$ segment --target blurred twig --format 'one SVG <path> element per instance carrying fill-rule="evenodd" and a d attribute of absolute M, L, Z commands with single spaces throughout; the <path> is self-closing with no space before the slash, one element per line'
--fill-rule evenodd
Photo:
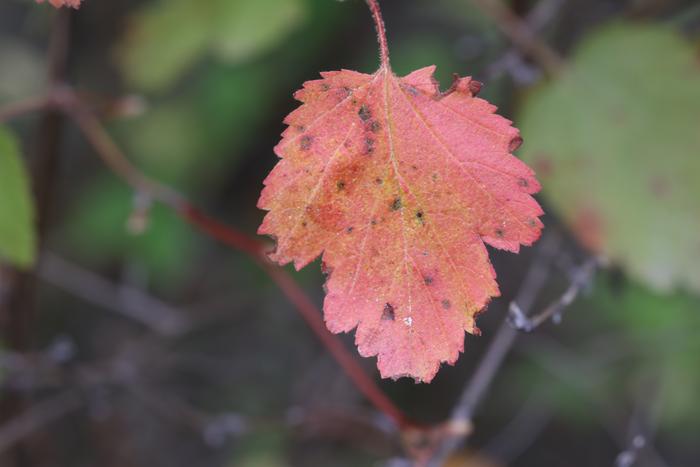
<path fill-rule="evenodd" d="M 38 269 L 39 277 L 50 284 L 68 291 L 72 294 L 98 306 L 126 316 L 145 325 L 158 334 L 169 336 L 178 335 L 188 327 L 188 320 L 184 313 L 134 287 L 123 285 L 114 284 L 94 273 L 69 262 L 49 252 L 43 252 Z"/>
<path fill-rule="evenodd" d="M 598 258 L 590 258 L 573 271 L 571 283 L 565 292 L 557 299 L 540 312 L 530 316 L 526 315 L 516 300 L 510 303 L 509 310 L 508 319 L 511 325 L 520 331 L 531 332 L 550 319 L 556 322 L 560 319 L 561 314 L 576 298 L 582 290 L 589 285 L 599 262 Z"/>
<path fill-rule="evenodd" d="M 359 390 L 375 407 L 394 421 L 400 429 L 417 426 L 387 397 L 350 352 L 345 347 L 339 339 L 327 330 L 320 312 L 312 301 L 286 272 L 270 263 L 265 254 L 265 244 L 209 216 L 191 204 L 181 195 L 169 187 L 147 177 L 131 163 L 114 141 L 93 112 L 69 86 L 59 86 L 60 98 L 55 100 L 56 106 L 66 113 L 76 124 L 98 155 L 110 169 L 127 183 L 140 195 L 162 203 L 169 207 L 183 219 L 211 237 L 236 250 L 244 252 L 267 273 L 285 295 L 296 307 L 302 317 Z M 0 115 L 4 112 L 0 108 Z"/>
<path fill-rule="evenodd" d="M 83 402 L 74 390 L 69 389 L 35 404 L 4 424 L 0 428 L 0 452 L 3 452 L 28 436 L 52 422 L 76 410 L 82 406 Z"/>
<path fill-rule="evenodd" d="M 493 19 L 503 33 L 512 41 L 514 45 L 536 61 L 539 66 L 551 77 L 558 76 L 564 68 L 564 61 L 558 53 L 536 35 L 525 21 L 519 17 L 501 0 L 471 0 L 485 15 Z"/>
<path fill-rule="evenodd" d="M 477 407 L 503 363 L 519 332 L 511 326 L 506 319 L 501 325 L 465 388 L 458 402 L 453 409 L 448 425 L 455 427 L 470 426 L 472 418 Z M 517 296 L 516 300 L 520 303 L 523 310 L 529 310 L 534 303 L 537 296 L 549 277 L 550 264 L 560 247 L 562 240 L 558 234 L 547 233 L 540 242 L 538 252 L 528 272 Z M 433 467 L 441 466 L 446 458 L 461 445 L 469 432 L 457 429 L 447 431 L 448 435 L 435 446 L 426 464 Z"/>

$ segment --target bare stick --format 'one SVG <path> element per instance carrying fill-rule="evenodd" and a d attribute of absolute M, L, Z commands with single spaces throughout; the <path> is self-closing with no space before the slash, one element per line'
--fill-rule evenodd
<path fill-rule="evenodd" d="M 508 318 L 511 325 L 518 330 L 526 332 L 531 332 L 550 319 L 557 320 L 566 307 L 572 303 L 583 289 L 589 285 L 599 262 L 596 258 L 590 258 L 574 271 L 574 275 L 570 284 L 566 291 L 557 299 L 540 312 L 528 317 L 516 301 L 511 302 L 509 309 L 509 314 Z"/>
<path fill-rule="evenodd" d="M 3 452 L 33 433 L 52 422 L 57 420 L 82 406 L 82 401 L 73 390 L 68 390 L 64 392 L 35 404 L 30 408 L 8 421 L 0 427 L 0 452 Z"/>
<path fill-rule="evenodd" d="M 564 67 L 564 60 L 547 43 L 539 39 L 532 31 L 524 20 L 519 17 L 503 2 L 499 0 L 472 0 L 473 3 L 485 14 L 493 19 L 502 31 L 513 43 L 513 44 L 535 60 L 549 76 L 555 76 L 559 75 Z"/>
<path fill-rule="evenodd" d="M 390 69 L 389 50 L 386 35 L 386 31 L 380 8 L 377 0 L 366 0 L 373 17 L 377 34 L 380 51 L 381 67 L 388 70 Z"/>
<path fill-rule="evenodd" d="M 264 253 L 264 243 L 208 216 L 185 200 L 182 196 L 170 188 L 147 177 L 136 168 L 126 157 L 94 114 L 75 95 L 72 104 L 67 110 L 101 159 L 119 176 L 136 191 L 163 203 L 174 210 L 180 217 L 211 237 L 236 250 L 244 252 L 262 268 L 296 307 L 302 317 L 360 392 L 379 410 L 393 420 L 400 429 L 416 426 L 383 392 L 337 337 L 327 330 L 320 311 L 290 276 L 283 270 L 270 264 Z"/>
<path fill-rule="evenodd" d="M 13 103 L 3 106 L 0 110 L 0 123 L 31 113 L 47 109 L 52 105 L 52 100 L 48 97 L 34 97 L 26 100 Z"/>
<path fill-rule="evenodd" d="M 178 335 L 187 328 L 188 320 L 184 313 L 148 295 L 141 290 L 127 285 L 114 284 L 94 273 L 71 263 L 49 252 L 43 252 L 37 273 L 41 279 L 74 295 L 86 301 L 97 305 L 102 308 L 116 312 L 145 325 L 157 334 L 167 336 Z"/>

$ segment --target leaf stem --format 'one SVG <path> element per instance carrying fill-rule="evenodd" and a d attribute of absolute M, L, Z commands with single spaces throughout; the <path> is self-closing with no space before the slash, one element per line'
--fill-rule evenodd
<path fill-rule="evenodd" d="M 380 52 L 381 67 L 388 70 L 390 69 L 389 50 L 386 35 L 386 31 L 380 8 L 377 0 L 366 0 L 367 3 L 372 15 L 377 33 Z"/>

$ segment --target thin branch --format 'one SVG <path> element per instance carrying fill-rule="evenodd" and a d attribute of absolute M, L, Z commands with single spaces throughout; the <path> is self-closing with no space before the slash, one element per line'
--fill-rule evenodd
<path fill-rule="evenodd" d="M 184 313 L 134 287 L 115 284 L 90 271 L 69 262 L 49 252 L 43 252 L 37 273 L 41 279 L 74 295 L 90 303 L 96 304 L 100 307 L 123 315 L 133 320 L 140 322 L 159 335 L 170 336 L 178 335 L 188 327 L 188 320 Z"/>
<path fill-rule="evenodd" d="M 377 34 L 380 51 L 381 67 L 387 70 L 390 70 L 390 64 L 388 42 L 387 42 L 385 25 L 382 17 L 381 10 L 378 3 L 378 0 L 366 0 L 374 21 Z"/>
<path fill-rule="evenodd" d="M 577 297 L 581 291 L 589 285 L 593 277 L 599 262 L 597 258 L 590 258 L 574 271 L 570 285 L 562 295 L 541 311 L 531 316 L 527 316 L 519 305 L 517 301 L 511 302 L 509 309 L 508 319 L 510 323 L 515 329 L 525 332 L 531 332 L 550 319 L 556 322 L 559 321 L 562 313 Z"/>
<path fill-rule="evenodd" d="M 558 76 L 564 68 L 564 59 L 546 43 L 537 37 L 526 22 L 518 16 L 501 0 L 471 0 L 485 15 L 493 19 L 504 34 L 519 48 L 526 54 L 534 59 L 550 77 Z"/>
<path fill-rule="evenodd" d="M 0 108 L 0 123 L 32 113 L 48 109 L 54 104 L 50 97 L 34 97 L 24 100 L 8 104 Z"/>
<path fill-rule="evenodd" d="M 66 391 L 35 404 L 30 408 L 3 424 L 0 428 L 0 452 L 3 452 L 45 426 L 76 410 L 82 406 L 83 402 L 73 390 L 66 390 Z"/>
<path fill-rule="evenodd" d="M 293 304 L 318 338 L 335 359 L 360 392 L 379 410 L 393 420 L 400 429 L 417 426 L 384 393 L 337 337 L 328 331 L 319 310 L 303 291 L 285 271 L 269 263 L 264 253 L 264 243 L 208 216 L 185 200 L 183 196 L 166 186 L 147 177 L 130 162 L 89 108 L 74 94 L 72 100 L 66 109 L 98 155 L 112 171 L 139 193 L 161 202 L 175 211 L 181 218 L 209 236 L 236 250 L 244 252 L 264 270 Z"/>

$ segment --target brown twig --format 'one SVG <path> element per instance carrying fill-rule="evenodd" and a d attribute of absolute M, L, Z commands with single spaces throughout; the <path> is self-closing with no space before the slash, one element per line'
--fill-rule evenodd
<path fill-rule="evenodd" d="M 25 100 L 9 104 L 0 109 L 0 123 L 31 113 L 44 110 L 52 106 L 52 100 L 48 97 L 34 97 Z"/>
<path fill-rule="evenodd" d="M 83 403 L 74 390 L 69 389 L 52 397 L 39 402 L 5 423 L 0 428 L 0 452 L 3 452 L 50 423 L 74 411 L 81 407 Z"/>
<path fill-rule="evenodd" d="M 147 177 L 133 165 L 129 161 L 90 109 L 73 93 L 73 99 L 68 100 L 65 109 L 101 158 L 110 169 L 138 192 L 164 204 L 172 209 L 183 219 L 201 231 L 230 247 L 245 253 L 263 269 L 293 304 L 318 338 L 339 364 L 361 393 L 379 410 L 390 418 L 400 429 L 417 426 L 387 397 L 354 357 L 337 338 L 326 329 L 320 311 L 285 271 L 270 264 L 264 253 L 265 246 L 262 242 L 210 217 L 185 200 L 185 198 L 170 188 Z"/>
<path fill-rule="evenodd" d="M 37 272 L 38 276 L 43 280 L 99 307 L 121 314 L 141 323 L 159 335 L 168 336 L 175 336 L 180 334 L 188 328 L 188 319 L 184 313 L 150 296 L 141 290 L 127 285 L 114 284 L 94 273 L 69 262 L 49 252 L 43 252 Z"/>
<path fill-rule="evenodd" d="M 40 99 L 9 107 L 9 111 L 0 112 L 0 115 L 19 115 L 31 108 L 42 111 L 35 134 L 36 146 L 36 155 L 31 171 L 36 210 L 35 218 L 39 251 L 43 245 L 50 222 L 57 171 L 60 158 L 64 116 L 51 105 L 41 105 Z M 2 336 L 10 348 L 17 351 L 23 351 L 32 347 L 35 316 L 36 278 L 33 271 L 21 272 L 13 271 L 11 281 L 11 289 L 7 297 L 0 304 L 0 323 L 2 327 Z M 69 47 L 70 31 L 70 13 L 66 10 L 56 13 L 52 23 L 48 48 L 47 80 L 51 89 L 59 82 L 65 82 Z M 0 402 L 0 421 L 10 423 L 23 411 L 33 411 L 28 400 L 14 394 L 5 394 Z M 23 444 L 18 445 L 0 461 L 4 465 L 20 465 L 37 460 L 46 446 L 41 449 L 31 448 Z"/>
<path fill-rule="evenodd" d="M 559 54 L 555 51 L 545 42 L 538 38 L 526 22 L 517 15 L 503 2 L 499 0 L 471 0 L 485 15 L 493 19 L 504 34 L 519 48 L 526 54 L 535 60 L 550 77 L 558 76 L 564 68 L 564 61 Z"/>

